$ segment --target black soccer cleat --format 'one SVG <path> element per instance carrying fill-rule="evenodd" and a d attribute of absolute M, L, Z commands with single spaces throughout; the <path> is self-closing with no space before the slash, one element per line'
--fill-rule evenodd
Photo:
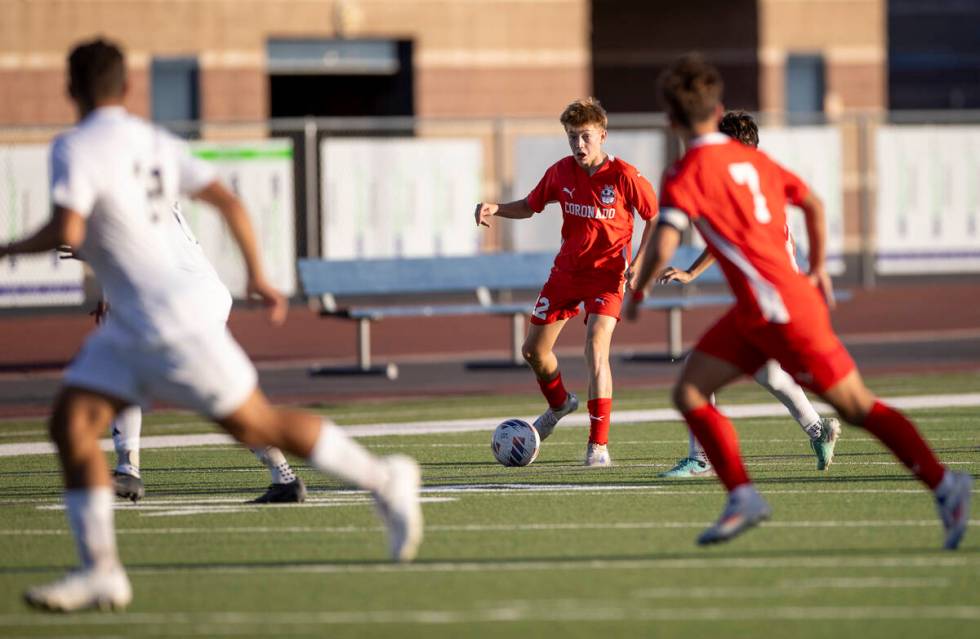
<path fill-rule="evenodd" d="M 113 476 L 113 483 L 116 495 L 121 498 L 132 500 L 135 503 L 144 497 L 145 491 L 143 482 L 141 478 L 131 475 L 114 471 Z"/>
<path fill-rule="evenodd" d="M 251 501 L 250 503 L 264 504 L 271 503 L 301 503 L 305 501 L 307 493 L 305 485 L 301 479 L 297 477 L 295 480 L 289 483 L 281 484 L 274 483 L 270 485 L 264 494 Z"/>

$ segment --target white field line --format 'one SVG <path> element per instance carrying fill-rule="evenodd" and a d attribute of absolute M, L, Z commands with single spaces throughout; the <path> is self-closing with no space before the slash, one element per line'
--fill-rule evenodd
<path fill-rule="evenodd" d="M 749 607 L 702 607 L 650 608 L 601 602 L 580 602 L 576 605 L 554 606 L 546 601 L 532 604 L 522 602 L 504 606 L 494 605 L 475 610 L 432 609 L 428 610 L 305 611 L 275 612 L 205 612 L 123 613 L 104 615 L 47 616 L 18 614 L 0 615 L 0 627 L 59 627 L 142 626 L 144 634 L 149 626 L 181 627 L 181 634 L 213 635 L 243 634 L 256 635 L 258 630 L 323 625 L 380 624 L 389 625 L 399 624 L 430 625 L 524 622 L 580 622 L 589 623 L 709 620 L 714 621 L 790 621 L 813 620 L 822 622 L 839 620 L 936 620 L 943 621 L 980 619 L 980 606 L 822 606 L 818 605 Z"/>
<path fill-rule="evenodd" d="M 637 522 L 504 524 L 426 525 L 425 533 L 480 533 L 513 531 L 532 532 L 599 530 L 655 530 L 700 529 L 710 523 L 706 521 L 692 522 L 643 521 Z M 329 535 L 363 534 L 384 531 L 382 526 L 358 526 L 320 527 L 316 526 L 250 527 L 208 527 L 130 528 L 121 528 L 116 531 L 118 535 L 155 535 L 208 534 L 212 533 L 253 535 L 270 534 L 306 534 Z M 815 521 L 778 521 L 764 523 L 765 528 L 807 529 L 866 528 L 940 528 L 936 519 L 919 520 Z M 49 529 L 27 529 L 0 530 L 0 536 L 10 537 L 43 535 L 48 536 L 63 536 L 71 533 L 67 528 Z M 206 512 L 202 509 L 190 509 L 195 511 L 176 514 L 200 514 Z M 971 520 L 970 525 L 980 525 L 980 520 Z"/>
<path fill-rule="evenodd" d="M 664 484 L 647 485 L 639 484 L 602 484 L 592 485 L 570 484 L 488 484 L 423 486 L 420 491 L 425 495 L 457 494 L 490 495 L 497 497 L 528 496 L 544 493 L 555 495 L 607 495 L 613 492 L 627 491 L 634 495 L 642 495 L 646 497 L 665 497 L 709 495 L 723 498 L 723 489 L 711 478 L 704 478 L 703 488 L 669 488 Z M 241 498 L 221 497 L 209 498 L 195 497 L 164 499 L 146 498 L 135 504 L 125 501 L 115 501 L 114 508 L 121 511 L 140 511 L 156 505 L 201 508 L 224 504 L 248 506 Z M 765 495 L 795 495 L 868 494 L 873 495 L 890 494 L 926 495 L 922 488 L 812 488 L 790 489 L 765 489 Z M 48 498 L 26 497 L 0 500 L 0 506 L 28 505 L 40 509 L 58 510 L 63 509 L 62 496 Z M 348 490 L 338 490 L 331 493 L 339 496 L 308 497 L 305 504 L 354 502 L 357 494 L 367 495 L 364 491 Z M 280 508 L 304 508 L 303 504 L 264 504 L 262 510 Z M 433 502 L 444 501 L 433 497 L 422 498 Z M 372 503 L 364 497 L 361 503 Z M 345 499 L 343 495 L 352 496 Z"/>
<path fill-rule="evenodd" d="M 638 590 L 631 593 L 632 598 L 647 599 L 716 599 L 761 598 L 770 599 L 784 597 L 796 597 L 811 598 L 815 596 L 813 590 L 824 592 L 831 590 L 896 589 L 950 588 L 952 582 L 947 578 L 922 578 L 882 577 L 873 577 L 800 580 L 784 580 L 773 586 L 754 587 L 750 586 L 665 587 Z"/>
<path fill-rule="evenodd" d="M 344 427 L 348 434 L 355 437 L 362 437 L 491 431 L 502 421 L 512 416 L 490 418 L 371 424 Z M 886 399 L 890 406 L 904 410 L 932 408 L 969 407 L 980 406 L 980 393 L 894 397 Z M 213 445 L 225 445 L 235 442 L 230 436 L 222 433 L 143 437 L 141 444 L 143 449 L 168 448 Z M 617 423 L 631 423 L 677 421 L 682 419 L 674 409 L 615 411 L 610 419 Z M 721 410 L 727 415 L 734 418 L 786 416 L 785 408 L 779 404 L 767 403 L 723 406 Z M 46 442 L 0 444 L 0 457 L 47 454 L 54 453 L 53 445 Z M 589 425 L 588 415 L 584 412 L 565 417 L 562 425 L 577 426 Z M 104 439 L 100 441 L 101 449 L 108 451 L 114 450 L 111 439 Z M 819 412 L 830 412 L 830 407 L 820 402 L 813 404 Z M 534 416 L 524 416 L 526 420 L 533 422 Z"/>

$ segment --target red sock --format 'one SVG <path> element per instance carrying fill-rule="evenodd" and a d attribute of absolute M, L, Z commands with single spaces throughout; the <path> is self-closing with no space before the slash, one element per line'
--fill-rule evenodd
<path fill-rule="evenodd" d="M 730 421 L 725 417 L 710 403 L 700 408 L 684 413 L 684 417 L 690 429 L 701 445 L 720 479 L 729 491 L 750 481 L 741 459 L 736 431 Z"/>
<path fill-rule="evenodd" d="M 552 380 L 545 381 L 538 379 L 538 383 L 542 393 L 552 409 L 557 409 L 563 406 L 567 399 L 568 394 L 563 384 L 560 370 Z"/>
<path fill-rule="evenodd" d="M 931 489 L 936 489 L 946 469 L 940 464 L 930 447 L 922 438 L 913 423 L 900 413 L 877 400 L 861 426 L 881 441 L 905 466 Z"/>
<path fill-rule="evenodd" d="M 589 442 L 604 445 L 608 444 L 608 438 L 612 400 L 611 398 L 598 398 L 596 399 L 590 399 L 587 403 L 590 420 L 590 431 Z"/>

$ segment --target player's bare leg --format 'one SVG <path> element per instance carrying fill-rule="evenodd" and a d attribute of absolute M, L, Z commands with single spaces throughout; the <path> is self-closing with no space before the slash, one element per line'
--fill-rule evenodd
<path fill-rule="evenodd" d="M 939 512 L 945 531 L 944 548 L 956 549 L 966 530 L 969 518 L 972 478 L 967 474 L 950 471 L 940 463 L 913 423 L 901 414 L 883 403 L 866 387 L 859 372 L 855 369 L 820 396 L 834 407 L 845 421 L 863 427 L 882 442 L 905 466 L 934 492 Z"/>
<path fill-rule="evenodd" d="M 76 388 L 65 388 L 58 397 L 50 423 L 50 435 L 56 446 L 64 477 L 66 511 L 76 545 L 81 567 L 58 581 L 29 589 L 25 594 L 26 601 L 35 607 L 66 612 L 94 608 L 106 609 L 123 608 L 132 600 L 131 586 L 119 560 L 116 544 L 113 516 L 113 490 L 110 484 L 109 470 L 99 444 L 100 438 L 124 403 L 101 394 Z"/>
<path fill-rule="evenodd" d="M 395 561 L 411 561 L 415 556 L 423 534 L 422 514 L 419 501 L 420 473 L 417 463 L 408 457 L 395 455 L 381 459 L 373 455 L 346 434 L 342 428 L 319 416 L 307 412 L 273 407 L 259 389 L 255 389 L 242 405 L 231 414 L 216 421 L 238 440 L 252 448 L 272 446 L 289 453 L 306 458 L 317 469 L 373 493 L 378 510 L 388 529 L 390 556 Z"/>
<path fill-rule="evenodd" d="M 741 458 L 736 433 L 731 422 L 713 406 L 709 399 L 715 392 L 744 374 L 740 369 L 725 361 L 695 350 L 688 358 L 673 393 L 674 404 L 683 415 L 689 427 L 703 447 L 709 459 L 729 493 L 728 501 L 718 521 L 699 536 L 698 543 L 702 545 L 726 541 L 769 517 L 771 513 L 768 505 L 751 483 Z"/>
<path fill-rule="evenodd" d="M 590 420 L 590 433 L 585 458 L 585 465 L 602 467 L 611 465 L 611 459 L 607 447 L 610 422 L 613 386 L 609 359 L 611 340 L 618 320 L 606 315 L 592 314 L 588 317 L 585 351 L 585 358 L 589 374 L 588 405 Z"/>
<path fill-rule="evenodd" d="M 534 425 L 542 441 L 551 435 L 560 419 L 578 408 L 578 400 L 575 394 L 568 392 L 562 381 L 557 357 L 553 349 L 556 341 L 567 320 L 563 319 L 547 324 L 530 324 L 522 349 L 522 354 L 534 372 L 541 391 L 548 403 L 548 408 L 535 420 Z"/>

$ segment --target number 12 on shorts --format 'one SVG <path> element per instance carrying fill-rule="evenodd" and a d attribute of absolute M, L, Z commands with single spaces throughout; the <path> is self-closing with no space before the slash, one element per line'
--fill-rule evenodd
<path fill-rule="evenodd" d="M 756 219 L 761 223 L 769 223 L 772 218 L 766 199 L 761 191 L 759 174 L 756 168 L 750 162 L 741 162 L 737 163 L 733 163 L 728 166 L 729 173 L 736 184 L 747 186 L 753 198 L 754 204 L 754 211 Z"/>

